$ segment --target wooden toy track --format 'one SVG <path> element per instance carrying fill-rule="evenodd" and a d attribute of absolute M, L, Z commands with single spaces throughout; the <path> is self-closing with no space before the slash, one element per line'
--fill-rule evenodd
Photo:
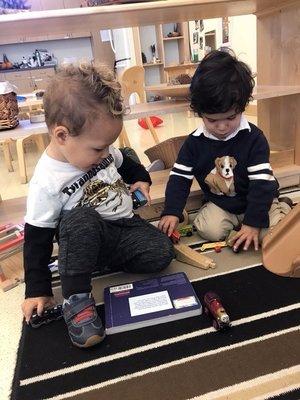
<path fill-rule="evenodd" d="M 205 269 L 214 268 L 216 267 L 216 263 L 210 258 L 201 254 L 187 246 L 188 245 L 177 243 L 179 244 L 174 244 L 174 246 L 176 257 L 177 260 L 191 265 L 200 268 Z"/>

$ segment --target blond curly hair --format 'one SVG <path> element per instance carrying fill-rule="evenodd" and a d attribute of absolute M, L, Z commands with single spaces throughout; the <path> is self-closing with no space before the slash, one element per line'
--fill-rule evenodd
<path fill-rule="evenodd" d="M 85 125 L 99 117 L 100 113 L 106 113 L 115 118 L 123 118 L 124 110 L 121 93 L 121 86 L 116 80 L 112 71 L 103 65 L 95 66 L 88 64 L 84 64 L 79 66 L 72 65 L 59 69 L 57 73 L 48 86 L 43 97 L 45 113 L 46 123 L 49 129 L 57 125 L 62 125 L 68 128 L 70 135 L 75 136 L 79 135 Z M 102 111 L 98 106 L 103 106 Z"/>

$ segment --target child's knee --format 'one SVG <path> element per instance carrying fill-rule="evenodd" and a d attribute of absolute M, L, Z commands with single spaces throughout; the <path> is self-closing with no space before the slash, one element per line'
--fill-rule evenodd
<path fill-rule="evenodd" d="M 139 256 L 135 257 L 126 268 L 126 271 L 130 272 L 139 273 L 152 273 L 159 272 L 163 270 L 168 267 L 172 260 L 175 256 L 173 245 L 170 239 L 166 235 L 162 235 L 161 239 L 158 246 L 150 246 L 143 252 L 139 254 Z"/>
<path fill-rule="evenodd" d="M 218 241 L 222 240 L 226 238 L 228 234 L 228 229 L 226 229 L 223 225 L 222 227 L 222 223 L 218 224 L 209 224 L 204 221 L 200 219 L 195 223 L 194 224 L 199 235 L 204 239 L 211 241 Z"/>
<path fill-rule="evenodd" d="M 175 254 L 173 245 L 170 239 L 166 236 L 162 242 L 156 257 L 155 267 L 155 271 L 160 271 L 168 267 L 171 262 L 175 257 Z"/>

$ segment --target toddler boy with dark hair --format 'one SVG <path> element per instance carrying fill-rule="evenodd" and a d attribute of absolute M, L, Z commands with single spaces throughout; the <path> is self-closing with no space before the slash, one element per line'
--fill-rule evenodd
<path fill-rule="evenodd" d="M 261 130 L 247 121 L 243 113 L 252 96 L 254 81 L 249 67 L 228 52 L 214 51 L 204 57 L 193 76 L 190 89 L 191 97 L 191 108 L 203 119 L 203 125 L 188 136 L 179 153 L 177 160 L 172 169 L 166 191 L 166 201 L 159 228 L 170 236 L 177 225 L 188 197 L 193 179 L 196 178 L 204 194 L 205 202 L 194 220 L 194 225 L 201 236 L 210 241 L 224 240 L 232 229 L 240 229 L 234 238 L 234 249 L 237 250 L 241 244 L 246 251 L 252 242 L 256 250 L 267 228 L 279 222 L 292 208 L 288 198 L 286 202 L 278 200 L 278 183 L 274 176 L 269 160 L 269 145 Z"/>

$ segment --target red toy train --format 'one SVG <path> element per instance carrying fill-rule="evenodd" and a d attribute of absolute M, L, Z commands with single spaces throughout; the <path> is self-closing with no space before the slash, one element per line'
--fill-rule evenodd
<path fill-rule="evenodd" d="M 216 330 L 223 330 L 229 328 L 231 325 L 229 316 L 222 305 L 220 297 L 215 293 L 210 291 L 211 292 L 207 292 L 204 296 L 204 305 L 206 314 L 210 316 L 213 320 L 213 325 Z"/>

